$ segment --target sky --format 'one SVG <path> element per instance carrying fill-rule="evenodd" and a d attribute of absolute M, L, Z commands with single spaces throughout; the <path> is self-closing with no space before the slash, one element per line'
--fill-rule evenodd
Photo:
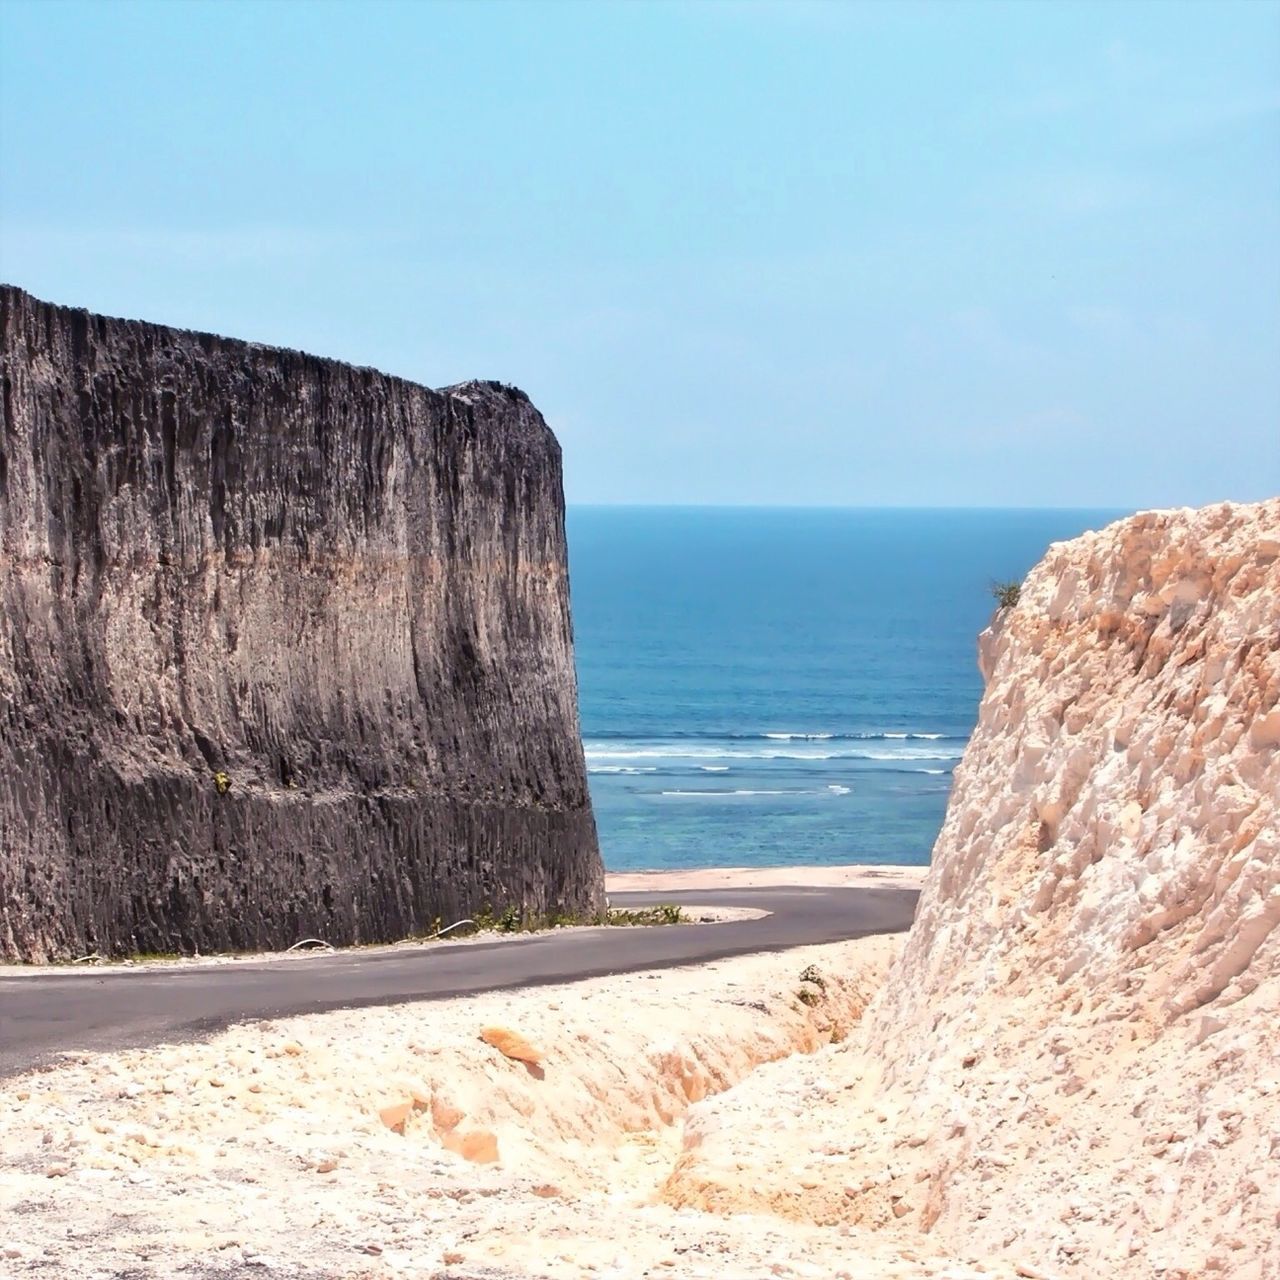
<path fill-rule="evenodd" d="M 0 0 L 0 278 L 56 302 L 308 350 L 438 385 L 484 376 L 523 386 L 564 445 L 567 497 L 579 503 L 1152 507 L 1254 499 L 1280 492 L 1280 3 L 765 3 L 301 3 L 145 3 Z"/>

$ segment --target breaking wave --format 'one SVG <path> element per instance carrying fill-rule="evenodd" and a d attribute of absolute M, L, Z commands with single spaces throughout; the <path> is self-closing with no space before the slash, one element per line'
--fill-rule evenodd
<path fill-rule="evenodd" d="M 734 789 L 730 790 L 710 789 L 673 789 L 661 791 L 659 795 L 673 797 L 693 797 L 706 798 L 760 796 L 791 796 L 824 795 L 823 791 L 804 789 Z M 828 788 L 828 790 L 846 792 L 847 788 Z"/>
<path fill-rule="evenodd" d="M 703 760 L 708 759 L 767 760 L 771 759 L 818 760 L 857 759 L 891 761 L 926 760 L 955 760 L 963 756 L 964 744 L 962 740 L 952 740 L 953 745 L 934 740 L 928 746 L 873 746 L 839 745 L 829 742 L 810 748 L 788 742 L 752 748 L 736 740 L 727 739 L 722 743 L 703 742 L 695 744 L 676 741 L 654 742 L 590 741 L 583 743 L 588 763 L 613 760 L 662 759 Z"/>

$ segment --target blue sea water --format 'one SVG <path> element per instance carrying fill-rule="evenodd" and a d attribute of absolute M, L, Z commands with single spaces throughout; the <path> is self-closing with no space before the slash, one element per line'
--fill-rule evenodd
<path fill-rule="evenodd" d="M 602 850 L 608 869 L 858 862 L 926 863 L 945 811 L 952 773 L 974 724 L 982 687 L 976 667 L 976 636 L 992 614 L 991 581 L 1021 579 L 1051 543 L 1103 525 L 1121 513 L 1079 510 L 875 510 L 577 507 L 568 511 L 572 596 L 584 743 Z"/>

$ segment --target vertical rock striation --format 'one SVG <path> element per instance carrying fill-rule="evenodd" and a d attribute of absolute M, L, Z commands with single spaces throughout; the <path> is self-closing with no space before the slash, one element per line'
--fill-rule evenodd
<path fill-rule="evenodd" d="M 80 953 L 274 947 L 314 934 L 338 943 L 395 939 L 486 905 L 549 912 L 595 911 L 602 899 L 601 869 L 578 729 L 558 443 L 521 391 L 478 381 L 437 392 L 375 372 L 292 352 L 55 307 L 6 287 L 0 290 L 4 425 L 0 437 L 0 955 L 37 960 Z"/>

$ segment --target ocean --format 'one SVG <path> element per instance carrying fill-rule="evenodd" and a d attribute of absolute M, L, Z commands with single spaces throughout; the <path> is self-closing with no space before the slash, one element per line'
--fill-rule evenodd
<path fill-rule="evenodd" d="M 976 667 L 976 637 L 992 614 L 991 582 L 1022 578 L 1051 543 L 1103 525 L 1123 513 L 1082 510 L 954 510 L 571 507 L 568 514 L 572 599 L 585 754 L 604 861 L 609 870 L 870 862 L 926 864 L 944 815 L 952 775 L 975 721 L 982 686 Z"/>

